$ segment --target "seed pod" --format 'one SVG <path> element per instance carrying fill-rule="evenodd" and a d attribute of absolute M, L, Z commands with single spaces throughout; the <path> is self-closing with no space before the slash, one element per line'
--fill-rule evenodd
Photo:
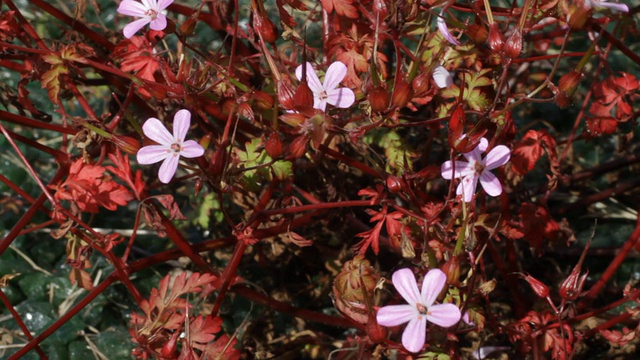
<path fill-rule="evenodd" d="M 257 90 L 253 92 L 253 99 L 257 107 L 262 110 L 267 110 L 272 109 L 274 104 L 274 100 L 273 97 L 263 91 Z"/>
<path fill-rule="evenodd" d="M 390 192 L 395 194 L 396 193 L 400 192 L 402 189 L 402 183 L 401 179 L 396 176 L 393 175 L 389 175 L 386 179 L 386 184 L 387 188 Z"/>
<path fill-rule="evenodd" d="M 306 135 L 301 135 L 293 140 L 290 145 L 290 156 L 295 159 L 301 158 L 304 154 L 306 151 L 306 146 L 310 138 Z"/>
<path fill-rule="evenodd" d="M 277 33 L 277 29 L 271 20 L 267 16 L 263 16 L 257 9 L 252 12 L 252 25 L 255 32 L 260 35 L 263 40 L 268 43 L 274 43 L 278 37 Z"/>
<path fill-rule="evenodd" d="M 294 100 L 295 94 L 289 82 L 283 79 L 276 81 L 278 100 L 283 109 L 292 110 L 295 104 Z"/>
<path fill-rule="evenodd" d="M 582 73 L 574 70 L 566 74 L 561 77 L 558 84 L 558 87 L 561 91 L 570 92 L 572 93 L 576 88 L 580 81 L 582 77 Z"/>
<path fill-rule="evenodd" d="M 392 98 L 392 103 L 395 107 L 402 108 L 406 106 L 409 101 L 413 96 L 413 91 L 407 82 L 403 79 L 399 79 L 397 83 L 394 86 L 394 90 Z"/>
<path fill-rule="evenodd" d="M 372 111 L 377 112 L 385 111 L 389 105 L 389 95 L 387 90 L 381 86 L 378 86 L 371 89 L 368 93 L 368 99 L 371 106 Z"/>

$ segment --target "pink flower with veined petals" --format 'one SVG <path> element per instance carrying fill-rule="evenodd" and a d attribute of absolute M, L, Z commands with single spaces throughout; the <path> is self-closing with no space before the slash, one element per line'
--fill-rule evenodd
<path fill-rule="evenodd" d="M 402 344 L 409 352 L 419 352 L 425 344 L 427 322 L 431 322 L 442 327 L 449 327 L 454 325 L 461 319 L 461 312 L 455 304 L 433 304 L 445 285 L 447 276 L 439 269 L 432 269 L 424 277 L 420 292 L 414 275 L 410 269 L 405 268 L 397 271 L 392 275 L 392 281 L 396 289 L 408 303 L 404 305 L 392 305 L 381 307 L 378 311 L 376 319 L 380 325 L 390 327 L 409 322 L 402 335 Z"/>
<path fill-rule="evenodd" d="M 481 154 L 488 148 L 488 142 L 486 138 L 482 138 L 478 146 L 470 152 L 463 154 L 468 161 L 455 161 L 455 174 L 451 161 L 447 161 L 442 165 L 441 170 L 442 177 L 448 180 L 455 178 L 460 178 L 462 179 L 456 190 L 457 195 L 463 195 L 464 202 L 471 202 L 479 179 L 484 190 L 491 196 L 499 196 L 502 192 L 502 187 L 497 177 L 490 171 L 506 164 L 510 158 L 510 152 L 509 148 L 503 145 L 498 145 L 491 150 L 483 160 Z"/>
<path fill-rule="evenodd" d="M 442 65 L 438 65 L 433 71 L 433 76 L 432 76 L 438 88 L 447 88 L 453 84 L 453 78 L 449 72 Z"/>
<path fill-rule="evenodd" d="M 321 83 L 315 71 L 309 62 L 305 63 L 307 67 L 306 72 L 308 85 L 312 92 L 314 97 L 314 101 L 313 108 L 324 111 L 326 108 L 327 103 L 337 107 L 344 108 L 350 107 L 355 102 L 355 94 L 350 88 L 338 88 L 338 86 L 345 77 L 347 73 L 347 66 L 341 62 L 337 61 L 330 65 L 326 72 L 323 83 Z M 300 81 L 302 77 L 302 64 L 295 69 L 296 76 Z"/>
<path fill-rule="evenodd" d="M 117 12 L 124 15 L 138 17 L 139 19 L 135 20 L 126 26 L 123 30 L 124 36 L 129 39 L 138 31 L 147 24 L 150 24 L 150 28 L 158 31 L 163 30 L 167 27 L 166 8 L 175 0 L 141 0 L 142 3 L 132 0 L 123 0 L 118 7 Z"/>
<path fill-rule="evenodd" d="M 189 158 L 195 158 L 204 155 L 204 148 L 194 140 L 189 140 L 185 141 L 185 137 L 190 125 L 191 113 L 184 109 L 177 112 L 174 117 L 173 128 L 173 135 L 168 131 L 161 121 L 155 118 L 149 118 L 144 124 L 142 128 L 145 135 L 160 145 L 150 145 L 142 147 L 137 153 L 137 157 L 138 163 L 145 165 L 151 164 L 163 161 L 158 174 L 159 180 L 164 183 L 169 183 L 175 174 L 178 166 L 180 155 Z"/>

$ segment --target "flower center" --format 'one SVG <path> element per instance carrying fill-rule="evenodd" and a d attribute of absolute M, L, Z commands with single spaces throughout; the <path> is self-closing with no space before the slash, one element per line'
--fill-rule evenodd
<path fill-rule="evenodd" d="M 477 161 L 474 165 L 475 170 L 478 175 L 482 174 L 485 168 L 485 166 L 482 161 Z"/>
<path fill-rule="evenodd" d="M 170 147 L 171 150 L 174 154 L 175 155 L 179 154 L 182 150 L 182 147 L 180 143 L 173 143 Z"/>
<path fill-rule="evenodd" d="M 156 10 L 152 9 L 148 9 L 145 14 L 145 15 L 149 17 L 153 20 L 155 20 L 157 18 L 158 12 Z"/>
<path fill-rule="evenodd" d="M 418 310 L 421 315 L 426 315 L 428 311 L 426 306 L 420 303 L 417 303 L 416 306 Z"/>
<path fill-rule="evenodd" d="M 318 98 L 322 101 L 327 99 L 328 97 L 328 96 L 327 92 L 323 90 L 323 91 L 319 93 Z"/>

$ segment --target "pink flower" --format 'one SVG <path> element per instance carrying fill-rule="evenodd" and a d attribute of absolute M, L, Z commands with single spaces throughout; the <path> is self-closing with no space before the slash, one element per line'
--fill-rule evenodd
<path fill-rule="evenodd" d="M 452 85 L 453 83 L 453 78 L 449 72 L 441 65 L 439 65 L 434 69 L 433 74 L 433 78 L 438 88 L 446 88 Z"/>
<path fill-rule="evenodd" d="M 616 11 L 625 12 L 629 12 L 629 8 L 626 4 L 610 3 L 606 1 L 608 0 L 586 0 L 584 3 L 587 8 L 602 7 L 611 9 Z"/>
<path fill-rule="evenodd" d="M 437 19 L 437 26 L 439 31 L 447 41 L 454 45 L 460 45 L 460 42 L 455 38 L 453 36 L 449 31 L 448 27 L 444 18 L 443 17 L 444 11 L 445 13 L 445 8 L 443 8 L 440 13 Z"/>
<path fill-rule="evenodd" d="M 118 7 L 117 12 L 124 15 L 138 17 L 140 18 L 125 26 L 123 33 L 126 38 L 130 38 L 139 30 L 147 24 L 150 24 L 150 28 L 154 30 L 163 30 L 167 27 L 166 12 L 166 8 L 175 0 L 141 0 L 142 3 L 132 0 L 123 0 Z"/>
<path fill-rule="evenodd" d="M 150 145 L 142 147 L 137 153 L 137 157 L 138 163 L 146 165 L 164 161 L 160 167 L 158 176 L 160 181 L 166 184 L 170 182 L 176 171 L 178 166 L 180 155 L 190 159 L 204 155 L 204 148 L 195 141 L 191 140 L 184 141 L 187 132 L 190 126 L 190 119 L 191 115 L 189 111 L 184 109 L 177 112 L 174 117 L 173 128 L 173 135 L 168 131 L 161 121 L 155 118 L 149 118 L 144 124 L 142 128 L 145 135 L 161 145 Z"/>
<path fill-rule="evenodd" d="M 347 73 L 347 67 L 342 62 L 336 61 L 330 65 L 326 72 L 323 83 L 321 84 L 317 74 L 309 62 L 306 63 L 307 68 L 306 72 L 308 85 L 313 93 L 314 99 L 314 109 L 325 111 L 327 103 L 342 108 L 348 108 L 355 102 L 355 96 L 352 90 L 348 88 L 338 88 L 339 83 L 344 79 Z M 302 64 L 295 69 L 296 76 L 300 81 L 302 77 Z"/>
<path fill-rule="evenodd" d="M 394 272 L 392 279 L 395 288 L 409 304 L 403 305 L 391 305 L 380 308 L 377 314 L 377 322 L 381 325 L 389 327 L 409 322 L 402 335 L 402 344 L 409 352 L 419 352 L 425 344 L 427 322 L 431 322 L 442 327 L 449 327 L 454 325 L 460 320 L 461 316 L 459 308 L 453 304 L 433 304 L 445 285 L 447 276 L 439 269 L 432 269 L 425 276 L 419 293 L 414 273 L 409 269 L 405 268 Z"/>
<path fill-rule="evenodd" d="M 465 202 L 471 202 L 479 179 L 485 191 L 491 196 L 499 196 L 502 192 L 502 188 L 500 183 L 496 176 L 489 171 L 499 167 L 507 163 L 510 158 L 510 152 L 509 148 L 503 145 L 498 145 L 491 150 L 483 160 L 481 154 L 488 148 L 488 142 L 486 138 L 482 138 L 478 146 L 470 152 L 463 154 L 468 161 L 455 161 L 455 174 L 451 161 L 447 161 L 442 165 L 441 170 L 442 177 L 446 179 L 461 178 L 462 180 L 458 186 L 456 192 L 458 195 L 462 194 Z"/>

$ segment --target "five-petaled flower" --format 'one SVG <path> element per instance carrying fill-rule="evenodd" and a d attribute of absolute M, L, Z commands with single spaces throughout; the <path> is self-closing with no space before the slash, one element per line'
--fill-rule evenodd
<path fill-rule="evenodd" d="M 175 0 L 141 0 L 142 3 L 132 0 L 123 0 L 118 7 L 117 12 L 124 15 L 139 17 L 138 19 L 125 26 L 123 33 L 126 38 L 130 38 L 139 30 L 147 24 L 150 24 L 150 28 L 158 31 L 163 30 L 167 27 L 166 8 Z"/>
<path fill-rule="evenodd" d="M 158 175 L 160 181 L 166 184 L 173 178 L 177 169 L 180 156 L 188 158 L 194 158 L 204 155 L 204 148 L 194 140 L 189 140 L 185 141 L 185 137 L 190 125 L 191 113 L 184 109 L 177 112 L 174 117 L 173 128 L 173 135 L 168 131 L 161 121 L 155 118 L 149 118 L 144 124 L 142 128 L 145 135 L 160 145 L 150 145 L 142 147 L 137 153 L 137 157 L 138 163 L 146 165 L 164 161 L 160 167 Z"/>
<path fill-rule="evenodd" d="M 377 314 L 377 322 L 381 325 L 389 327 L 409 322 L 402 335 L 402 345 L 411 352 L 419 352 L 425 344 L 427 322 L 431 322 L 442 327 L 449 327 L 454 325 L 461 319 L 461 312 L 455 304 L 433 304 L 444 287 L 446 282 L 446 275 L 439 269 L 432 269 L 425 275 L 420 292 L 418 289 L 416 280 L 412 271 L 407 268 L 396 271 L 392 276 L 392 281 L 396 289 L 409 304 L 403 305 L 392 305 L 381 307 Z"/>
<path fill-rule="evenodd" d="M 341 62 L 337 61 L 330 65 L 326 72 L 323 83 L 321 83 L 315 71 L 309 62 L 306 63 L 306 72 L 308 85 L 313 93 L 314 99 L 313 108 L 325 111 L 327 103 L 342 108 L 348 108 L 355 102 L 355 94 L 350 88 L 338 88 L 339 83 L 344 79 L 347 73 L 347 66 Z M 302 80 L 302 65 L 299 65 L 295 72 L 298 80 Z"/>
<path fill-rule="evenodd" d="M 470 152 L 463 154 L 468 161 L 455 161 L 455 170 L 452 166 L 452 161 L 447 161 L 442 165 L 441 170 L 442 177 L 448 180 L 455 178 L 461 178 L 461 181 L 457 188 L 456 194 L 463 195 L 464 202 L 471 202 L 479 179 L 479 181 L 486 192 L 491 196 L 499 196 L 502 192 L 502 187 L 497 177 L 489 171 L 499 167 L 507 163 L 510 158 L 510 152 L 509 148 L 503 145 L 498 145 L 491 150 L 483 160 L 481 155 L 488 148 L 488 142 L 486 138 L 482 138 L 478 146 Z"/>

